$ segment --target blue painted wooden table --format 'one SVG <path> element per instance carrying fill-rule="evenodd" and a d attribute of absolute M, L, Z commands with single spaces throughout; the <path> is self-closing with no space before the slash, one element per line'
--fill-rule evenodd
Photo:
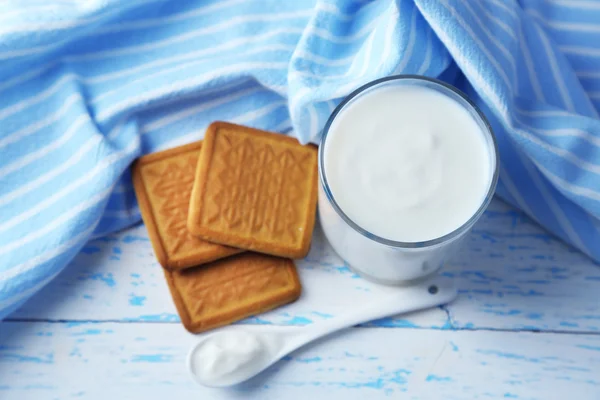
<path fill-rule="evenodd" d="M 0 324 L 0 399 L 202 399 L 353 399 L 376 398 L 437 399 L 509 398 L 526 399 L 600 399 L 600 266 L 545 233 L 522 214 L 495 200 L 469 237 L 463 251 L 448 263 L 441 274 L 454 281 L 460 290 L 459 298 L 449 306 L 378 321 L 351 329 L 297 351 L 255 379 L 235 389 L 208 389 L 195 384 L 184 368 L 186 352 L 199 338 L 183 330 L 143 225 L 89 243 L 65 271 L 9 319 Z M 305 292 L 298 302 L 247 320 L 243 324 L 266 324 L 271 329 L 300 329 L 304 325 L 330 318 L 379 297 L 385 290 L 353 274 L 328 246 L 317 227 L 310 256 L 297 263 Z"/>

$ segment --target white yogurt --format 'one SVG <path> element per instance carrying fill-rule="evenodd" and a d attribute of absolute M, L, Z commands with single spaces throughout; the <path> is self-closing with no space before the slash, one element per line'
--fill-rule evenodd
<path fill-rule="evenodd" d="M 270 355 L 272 345 L 263 343 L 258 336 L 244 330 L 231 330 L 233 331 L 218 332 L 206 338 L 189 356 L 189 367 L 192 373 L 200 383 L 212 386 L 226 385 L 230 382 L 236 381 L 251 374 L 256 369 L 256 365 L 263 363 Z"/>
<path fill-rule="evenodd" d="M 465 107 L 452 98 L 427 87 L 410 85 L 391 85 L 366 92 L 345 106 L 335 118 L 329 129 L 324 149 L 324 171 L 333 197 L 342 211 L 355 223 L 366 231 L 388 240 L 413 243 L 435 239 L 450 233 L 465 224 L 476 212 L 484 201 L 491 184 L 494 166 L 489 146 L 480 125 Z"/>

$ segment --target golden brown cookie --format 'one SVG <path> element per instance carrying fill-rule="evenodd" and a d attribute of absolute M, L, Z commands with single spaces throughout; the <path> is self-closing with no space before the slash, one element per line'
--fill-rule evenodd
<path fill-rule="evenodd" d="M 133 182 L 142 217 L 148 230 L 152 245 L 158 261 L 164 268 L 177 269 L 195 266 L 241 252 L 242 250 L 207 242 L 192 236 L 188 233 L 186 225 L 190 194 L 192 189 L 197 162 L 201 146 L 201 141 L 144 156 L 138 159 L 133 167 Z"/>
<path fill-rule="evenodd" d="M 164 271 L 170 291 L 183 324 L 188 331 L 196 333 L 223 326 L 250 316 L 265 312 L 295 300 L 300 296 L 301 287 L 296 268 L 292 260 L 283 258 L 250 252 L 244 253 L 197 267 L 178 271 Z"/>
<path fill-rule="evenodd" d="M 213 242 L 268 254 L 292 258 L 302 258 L 308 253 L 315 220 L 318 176 L 317 167 L 317 147 L 310 145 L 303 146 L 295 139 L 282 135 L 223 122 L 217 122 L 210 125 L 206 133 L 197 169 L 190 205 L 187 229 L 194 235 Z"/>

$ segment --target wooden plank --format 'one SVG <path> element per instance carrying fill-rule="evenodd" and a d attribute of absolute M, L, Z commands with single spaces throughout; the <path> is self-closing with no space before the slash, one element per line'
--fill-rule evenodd
<path fill-rule="evenodd" d="M 398 398 L 414 399 L 433 398 L 456 399 L 491 398 L 545 399 L 591 399 L 600 396 L 600 336 L 575 334 L 449 331 L 416 329 L 354 328 L 298 351 L 252 381 L 234 389 L 208 389 L 194 383 L 185 370 L 184 361 L 189 347 L 198 339 L 174 324 L 130 323 L 85 323 L 81 324 L 5 322 L 0 327 L 0 398 L 20 400 L 33 399 L 163 399 L 168 398 L 253 399 Z M 297 327 L 248 326 L 249 329 L 302 329 Z"/>
<path fill-rule="evenodd" d="M 455 279 L 461 295 L 449 308 L 452 326 L 456 328 L 476 329 L 483 328 L 521 330 L 547 330 L 585 332 L 600 332 L 600 266 L 573 248 L 567 246 L 541 229 L 526 216 L 501 202 L 495 201 L 468 239 L 463 252 L 445 267 L 444 275 Z"/>
<path fill-rule="evenodd" d="M 450 319 L 444 310 L 436 309 L 414 315 L 375 322 L 375 326 L 388 326 L 475 329 L 479 328 L 597 332 L 600 328 L 600 297 L 597 292 L 600 281 L 600 268 L 583 255 L 569 248 L 544 232 L 523 215 L 499 201 L 494 201 L 465 244 L 464 249 L 444 268 L 444 274 L 454 279 L 461 292 L 460 298 L 449 307 Z M 66 320 L 120 320 L 177 322 L 178 318 L 167 290 L 160 267 L 155 260 L 144 226 L 138 226 L 121 233 L 90 242 L 67 270 L 11 318 Z M 306 259 L 298 262 L 304 293 L 299 302 L 245 322 L 270 324 L 301 325 L 337 315 L 357 305 L 373 300 L 384 293 L 384 288 L 366 281 L 353 274 L 339 257 L 333 252 L 317 228 L 311 252 Z"/>

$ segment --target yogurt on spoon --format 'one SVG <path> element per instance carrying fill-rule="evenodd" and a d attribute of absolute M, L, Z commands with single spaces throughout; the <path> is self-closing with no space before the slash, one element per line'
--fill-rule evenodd
<path fill-rule="evenodd" d="M 215 382 L 233 382 L 248 374 L 261 359 L 267 357 L 270 349 L 257 335 L 242 329 L 236 329 L 209 335 L 189 356 L 188 365 L 191 373 L 197 378 L 199 382 L 208 385 Z"/>

